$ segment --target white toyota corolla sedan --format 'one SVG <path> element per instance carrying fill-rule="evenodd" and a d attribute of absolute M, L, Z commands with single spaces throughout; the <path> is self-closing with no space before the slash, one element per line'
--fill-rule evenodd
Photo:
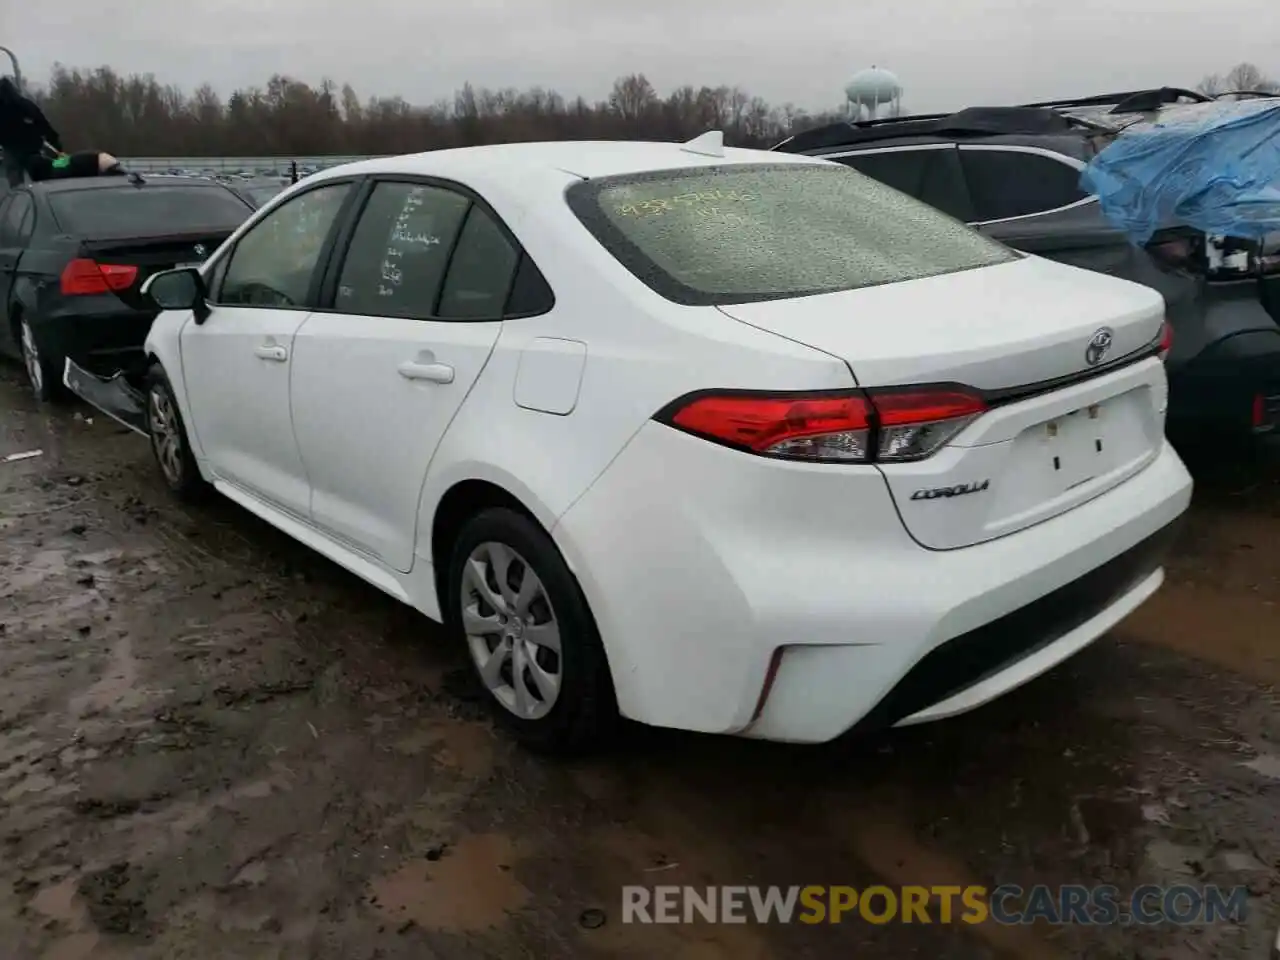
<path fill-rule="evenodd" d="M 718 133 L 685 144 L 560 142 L 476 147 L 365 161 L 317 173 L 263 207 L 200 267 L 156 274 L 146 288 L 163 311 L 149 334 L 148 431 L 167 484 L 184 496 L 211 487 L 450 630 L 466 647 L 500 717 L 525 741 L 546 748 L 581 749 L 611 731 L 619 715 L 654 725 L 796 742 L 824 742 L 850 730 L 935 720 L 974 708 L 1042 673 L 1099 637 L 1159 589 L 1170 526 L 1189 505 L 1191 478 L 1164 438 L 1163 301 L 1152 289 L 1020 254 L 851 169 L 814 158 L 724 148 Z"/>

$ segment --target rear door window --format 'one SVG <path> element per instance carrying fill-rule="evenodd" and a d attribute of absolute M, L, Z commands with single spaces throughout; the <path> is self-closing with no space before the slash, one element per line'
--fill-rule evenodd
<path fill-rule="evenodd" d="M 854 155 L 838 158 L 840 162 L 852 167 L 860 172 L 924 202 L 949 215 L 965 221 L 973 220 L 973 211 L 956 147 L 949 147 L 912 150 L 893 150 Z"/>
<path fill-rule="evenodd" d="M 980 222 L 1037 214 L 1056 209 L 1084 199 L 1090 196 L 1079 187 L 1080 170 L 1066 163 L 1041 154 L 1010 150 L 961 147 L 960 151 L 964 173 L 974 208 L 974 220 Z"/>
<path fill-rule="evenodd" d="M 338 312 L 370 316 L 426 319 L 433 318 L 450 256 L 471 202 L 468 196 L 440 186 L 403 182 L 381 182 L 376 185 L 361 214 L 340 273 L 334 307 Z"/>
<path fill-rule="evenodd" d="M 147 237 L 177 234 L 202 230 L 231 230 L 243 223 L 253 211 L 252 207 L 230 190 L 214 187 L 153 185 L 135 186 L 123 181 L 119 186 L 53 191 L 49 192 L 49 202 L 58 223 L 68 233 L 88 237 L 102 236 Z"/>

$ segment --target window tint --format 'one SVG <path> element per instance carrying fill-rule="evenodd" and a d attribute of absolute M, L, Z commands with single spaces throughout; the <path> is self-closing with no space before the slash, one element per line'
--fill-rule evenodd
<path fill-rule="evenodd" d="M 166 186 L 148 185 L 140 187 L 123 182 L 119 187 L 61 191 L 49 194 L 49 203 L 58 222 L 66 232 L 82 235 L 153 236 L 203 229 L 231 230 L 239 226 L 252 212 L 252 208 L 230 190 L 218 187 Z"/>
<path fill-rule="evenodd" d="M 497 319 L 502 317 L 520 253 L 489 214 L 480 206 L 472 204 L 449 264 L 438 311 L 439 317 L 450 319 Z"/>
<path fill-rule="evenodd" d="M 321 187 L 295 197 L 254 225 L 237 243 L 231 255 L 217 300 L 219 304 L 273 307 L 306 306 L 312 279 L 327 238 L 334 225 L 351 185 L 344 183 Z"/>
<path fill-rule="evenodd" d="M 674 301 L 695 306 L 791 298 L 909 280 L 1006 262 L 1019 255 L 930 207 L 838 164 L 794 164 L 712 166 L 588 180 L 569 187 L 567 202 L 591 232 L 629 270 L 658 293 Z"/>
<path fill-rule="evenodd" d="M 864 154 L 839 158 L 841 162 L 898 190 L 918 198 L 921 192 L 926 170 L 932 155 L 941 152 L 937 150 L 914 150 Z"/>
<path fill-rule="evenodd" d="M 3 213 L 3 219 L 0 223 L 0 237 L 5 246 L 18 246 L 23 243 L 28 232 L 30 216 L 32 212 L 33 202 L 27 193 L 16 193 Z"/>
<path fill-rule="evenodd" d="M 939 149 L 879 152 L 839 158 L 841 162 L 853 167 L 859 171 L 961 220 L 973 220 L 973 213 L 957 152 L 954 147 Z"/>
<path fill-rule="evenodd" d="M 527 253 L 522 253 L 520 260 L 508 298 L 505 314 L 509 316 L 530 316 L 545 313 L 552 309 L 555 301 L 553 292 L 543 275 Z"/>
<path fill-rule="evenodd" d="M 1042 155 L 1004 150 L 974 150 L 961 148 L 962 163 L 975 211 L 975 220 L 982 221 L 1000 219 L 1044 212 L 1081 200 L 1089 195 L 1079 188 L 1080 172 L 1067 164 Z"/>
<path fill-rule="evenodd" d="M 471 201 L 466 197 L 448 189 L 418 184 L 386 182 L 376 185 L 362 213 L 339 277 L 335 308 L 342 312 L 375 316 L 426 318 L 434 316 L 436 302 L 453 244 Z"/>

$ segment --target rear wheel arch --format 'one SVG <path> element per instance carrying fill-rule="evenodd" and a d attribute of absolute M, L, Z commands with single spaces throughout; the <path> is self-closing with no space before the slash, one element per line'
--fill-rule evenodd
<path fill-rule="evenodd" d="M 458 482 L 448 489 L 437 505 L 432 519 L 430 546 L 435 586 L 442 613 L 445 609 L 449 558 L 458 536 L 468 520 L 487 508 L 507 508 L 524 515 L 545 530 L 534 513 L 518 498 L 502 487 L 489 481 L 477 479 L 469 479 Z"/>
<path fill-rule="evenodd" d="M 184 500 L 195 501 L 205 498 L 211 488 L 201 475 L 191 444 L 191 436 L 175 391 L 162 362 L 150 356 L 144 382 L 146 394 L 145 414 L 149 443 L 166 484 L 175 495 Z M 163 405 L 167 414 L 165 428 L 162 432 L 171 442 L 171 463 L 166 468 L 156 425 L 152 420 L 155 409 L 152 393 L 158 390 L 167 403 Z"/>

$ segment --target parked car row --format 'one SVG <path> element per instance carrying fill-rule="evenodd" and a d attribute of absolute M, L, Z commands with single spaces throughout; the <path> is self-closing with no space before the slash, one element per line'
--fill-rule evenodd
<path fill-rule="evenodd" d="M 363 161 L 318 172 L 247 216 L 202 263 L 159 271 L 125 258 L 93 260 L 104 285 L 154 314 L 137 362 L 113 372 L 67 360 L 61 380 L 149 439 L 163 482 L 184 499 L 218 492 L 433 620 L 464 645 L 499 720 L 521 740 L 544 749 L 579 750 L 605 742 L 620 720 L 790 742 L 823 742 L 856 730 L 937 720 L 973 709 L 1052 668 L 1109 630 L 1159 589 L 1174 525 L 1190 503 L 1191 478 L 1165 435 L 1170 349 L 1167 297 L 1156 287 L 1025 251 L 853 168 L 805 152 L 728 149 L 717 132 L 684 144 L 524 142 Z M 1045 145 L 1000 132 L 981 144 L 1044 159 Z"/>
<path fill-rule="evenodd" d="M 835 124 L 798 135 L 774 147 L 778 151 L 818 156 L 848 165 L 934 207 L 1021 251 L 1145 284 L 1163 295 L 1172 332 L 1168 361 L 1170 384 L 1169 431 L 1176 441 L 1224 443 L 1280 434 L 1280 235 L 1256 249 L 1185 228 L 1161 231 L 1143 248 L 1133 246 L 1123 232 L 1107 222 L 1096 199 L 1080 187 L 1081 174 L 1088 162 L 1110 143 L 1191 106 L 1212 102 L 1205 95 L 1174 88 L 1011 107 L 971 109 L 952 114 Z"/>

